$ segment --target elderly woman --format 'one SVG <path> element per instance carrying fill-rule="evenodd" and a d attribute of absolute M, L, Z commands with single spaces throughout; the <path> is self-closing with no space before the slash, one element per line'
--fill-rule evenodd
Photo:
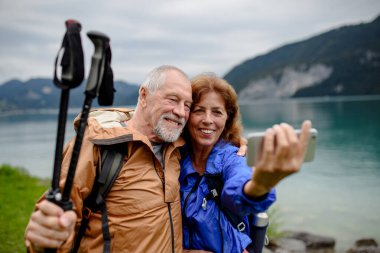
<path fill-rule="evenodd" d="M 238 105 L 237 96 L 231 85 L 212 74 L 202 74 L 192 79 L 192 91 L 193 103 L 189 119 L 184 134 L 187 145 L 181 164 L 180 185 L 184 241 L 184 249 L 196 249 L 217 252 L 244 252 L 251 243 L 249 232 L 250 228 L 247 214 L 265 211 L 275 200 L 275 192 L 273 188 L 280 180 L 300 169 L 308 140 L 308 132 L 311 124 L 308 120 L 303 124 L 301 138 L 297 137 L 292 127 L 287 124 L 275 125 L 267 130 L 260 160 L 257 166 L 254 170 L 246 165 L 246 158 L 237 155 L 242 130 Z M 213 176 L 220 176 L 222 184 L 221 196 L 219 200 L 210 198 L 210 183 L 206 181 Z M 244 226 L 240 229 L 230 222 L 224 209 L 235 215 L 243 216 Z M 220 205 L 216 202 L 220 201 Z"/>

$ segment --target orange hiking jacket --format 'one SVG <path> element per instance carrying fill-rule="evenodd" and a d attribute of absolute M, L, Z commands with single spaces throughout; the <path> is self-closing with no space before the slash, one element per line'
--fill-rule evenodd
<path fill-rule="evenodd" d="M 184 141 L 180 139 L 173 143 L 166 143 L 163 148 L 164 170 L 154 154 L 152 146 L 147 137 L 128 127 L 129 109 L 107 109 L 107 111 L 97 110 L 91 112 L 83 141 L 72 191 L 71 196 L 78 217 L 77 228 L 79 228 L 82 214 L 83 201 L 91 192 L 95 177 L 100 153 L 99 145 L 106 145 L 118 143 L 125 143 L 128 153 L 123 166 L 106 199 L 106 203 L 111 239 L 111 251 L 116 253 L 127 252 L 135 253 L 150 252 L 172 252 L 172 232 L 173 228 L 174 252 L 182 252 L 182 227 L 179 189 L 180 155 L 178 147 L 183 145 Z M 79 252 L 103 253 L 103 241 L 101 213 L 97 212 L 91 216 L 88 229 L 81 241 Z M 70 162 L 71 154 L 75 140 L 71 140 L 64 152 L 60 185 L 62 190 Z M 70 239 L 61 248 L 58 252 L 68 252 L 74 240 Z M 79 116 L 73 121 L 78 124 Z M 124 126 L 119 122 L 126 122 Z"/>

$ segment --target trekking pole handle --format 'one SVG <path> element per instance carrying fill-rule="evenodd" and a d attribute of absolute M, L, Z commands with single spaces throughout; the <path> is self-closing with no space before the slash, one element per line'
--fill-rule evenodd
<path fill-rule="evenodd" d="M 108 36 L 103 33 L 96 31 L 91 31 L 87 33 L 87 35 L 94 45 L 95 49 L 94 53 L 92 57 L 91 67 L 89 75 L 88 82 L 85 93 L 93 98 L 94 98 L 98 95 L 98 91 L 103 78 L 105 61 L 105 51 L 107 43 L 109 43 L 110 39 Z"/>
<path fill-rule="evenodd" d="M 66 80 L 71 82 L 74 78 L 75 66 L 74 59 L 76 59 L 72 56 L 71 56 L 69 60 L 70 60 L 67 68 L 62 70 L 62 80 Z M 68 35 L 75 33 L 79 34 L 81 30 L 81 24 L 75 20 L 67 20 L 65 23 L 67 30 Z M 81 82 L 73 84 L 74 83 L 70 83 L 68 86 L 66 81 L 65 83 L 67 88 L 71 88 L 79 85 Z M 77 52 L 74 48 L 69 48 L 70 52 L 68 52 L 72 55 L 79 52 Z M 81 44 L 79 45 L 74 45 L 78 47 L 80 46 L 81 48 Z"/>

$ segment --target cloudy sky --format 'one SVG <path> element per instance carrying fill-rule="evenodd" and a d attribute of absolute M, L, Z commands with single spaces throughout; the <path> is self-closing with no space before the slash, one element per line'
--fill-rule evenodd
<path fill-rule="evenodd" d="M 77 19 L 82 25 L 82 40 L 86 61 L 86 77 L 90 66 L 90 59 L 94 48 L 85 34 L 91 30 L 101 31 L 110 37 L 113 56 L 112 64 L 116 80 L 122 80 L 139 84 L 150 70 L 158 65 L 167 64 L 175 65 L 181 68 L 191 76 L 206 71 L 211 71 L 221 76 L 225 75 L 231 68 L 245 60 L 268 52 L 280 46 L 305 39 L 340 26 L 373 21 L 380 13 L 380 0 L 215 0 L 103 0 L 0 0 L 0 83 L 13 79 L 25 80 L 35 77 L 52 77 L 54 60 L 60 46 L 65 30 L 64 22 L 68 19 Z"/>

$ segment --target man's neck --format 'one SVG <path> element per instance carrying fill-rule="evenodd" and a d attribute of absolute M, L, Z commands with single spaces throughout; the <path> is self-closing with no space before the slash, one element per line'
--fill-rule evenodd
<path fill-rule="evenodd" d="M 135 115 L 128 121 L 129 128 L 130 127 L 136 130 L 147 137 L 152 143 L 163 143 L 163 141 L 159 138 L 157 136 L 153 131 L 153 127 L 148 123 L 142 119 L 138 117 L 134 116 L 137 114 L 133 114 Z"/>

